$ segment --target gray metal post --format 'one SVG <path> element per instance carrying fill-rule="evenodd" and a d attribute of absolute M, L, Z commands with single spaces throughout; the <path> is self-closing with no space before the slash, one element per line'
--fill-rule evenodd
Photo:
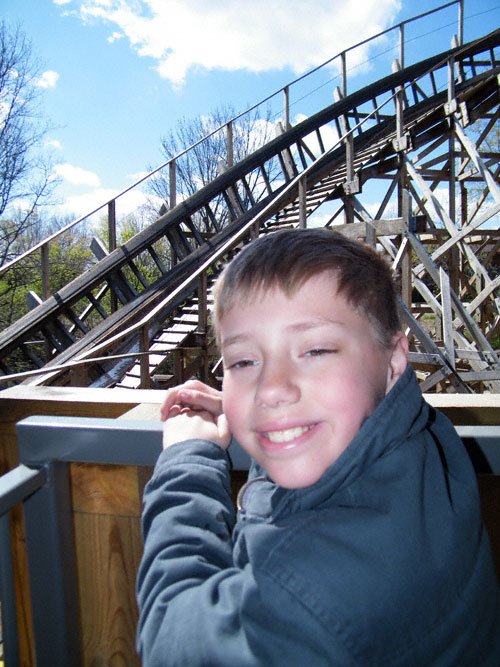
<path fill-rule="evenodd" d="M 19 661 L 19 652 L 16 596 L 15 589 L 9 514 L 10 509 L 40 488 L 45 482 L 45 471 L 31 469 L 23 465 L 21 465 L 3 475 L 0 479 L 0 591 L 4 660 L 7 667 L 18 665 Z"/>
<path fill-rule="evenodd" d="M 340 54 L 341 58 L 341 65 L 342 87 L 342 94 L 344 98 L 347 94 L 347 72 L 346 55 L 346 51 L 344 51 Z"/>
<path fill-rule="evenodd" d="M 233 125 L 231 120 L 226 125 L 226 135 L 227 157 L 227 164 L 228 168 L 232 167 L 234 163 L 233 142 Z"/>
<path fill-rule="evenodd" d="M 400 24 L 399 37 L 399 62 L 402 69 L 404 68 L 405 58 L 405 26 L 404 22 Z"/>
<path fill-rule="evenodd" d="M 114 251 L 117 247 L 116 224 L 116 203 L 114 199 L 108 202 L 108 252 L 110 253 Z M 112 288 L 110 291 L 110 304 L 111 312 L 116 312 L 118 305 L 117 295 Z"/>
<path fill-rule="evenodd" d="M 77 579 L 71 511 L 71 500 L 67 463 L 55 461 L 47 465 L 48 483 L 24 502 L 27 550 L 28 556 L 37 667 L 76 667 L 82 664 Z"/>
<path fill-rule="evenodd" d="M 303 174 L 299 180 L 299 228 L 307 228 L 307 202 L 306 198 L 307 190 L 307 174 Z"/>
<path fill-rule="evenodd" d="M 50 295 L 50 276 L 49 253 L 49 243 L 47 242 L 41 246 L 41 263 L 42 285 L 42 299 L 47 300 Z"/>
<path fill-rule="evenodd" d="M 18 644 L 18 635 L 16 605 L 16 599 L 14 585 L 13 569 L 10 534 L 9 514 L 5 514 L 0 517 L 0 593 L 4 660 L 7 667 L 11 665 L 17 665 L 19 661 Z"/>
<path fill-rule="evenodd" d="M 173 209 L 176 205 L 176 161 L 174 157 L 169 163 L 169 199 L 170 209 Z"/>
<path fill-rule="evenodd" d="M 460 0 L 459 4 L 458 27 L 458 37 L 459 45 L 462 46 L 464 42 L 464 0 Z"/>
<path fill-rule="evenodd" d="M 290 128 L 290 105 L 289 90 L 289 86 L 285 86 L 283 90 L 284 96 L 284 121 L 285 131 Z"/>
<path fill-rule="evenodd" d="M 116 224 L 116 200 L 114 199 L 108 202 L 108 250 L 110 253 L 117 248 Z"/>
<path fill-rule="evenodd" d="M 140 361 L 140 389 L 148 389 L 151 385 L 149 355 L 150 350 L 149 335 L 149 326 L 147 323 L 140 328 L 140 350 L 141 354 Z"/>

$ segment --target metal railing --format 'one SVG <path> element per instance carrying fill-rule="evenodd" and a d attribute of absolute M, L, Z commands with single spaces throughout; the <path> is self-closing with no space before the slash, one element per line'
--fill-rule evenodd
<path fill-rule="evenodd" d="M 0 477 L 0 595 L 4 661 L 7 666 L 19 664 L 16 604 L 10 532 L 9 511 L 17 504 L 26 500 L 43 486 L 46 481 L 46 471 L 42 469 L 33 469 L 21 464 L 21 465 Z"/>
<path fill-rule="evenodd" d="M 154 464 L 161 450 L 162 423 L 128 420 L 44 416 L 27 418 L 18 424 L 18 444 L 20 465 L 0 478 L 0 590 L 1 614 L 4 630 L 4 653 L 6 666 L 18 664 L 16 612 L 8 512 L 19 502 L 23 503 L 30 582 L 36 663 L 40 667 L 55 665 L 73 667 L 81 663 L 81 648 L 76 569 L 68 469 L 68 464 L 73 462 L 82 463 L 150 466 Z M 249 458 L 234 441 L 229 448 L 234 470 L 248 470 Z"/>
<path fill-rule="evenodd" d="M 458 45 L 463 44 L 464 30 L 464 0 L 454 0 L 432 10 L 403 21 L 349 47 L 286 85 L 225 123 L 216 128 L 206 136 L 157 167 L 123 190 L 115 197 L 63 227 L 15 258 L 5 263 L 0 269 L 0 277 L 35 253 L 40 251 L 42 280 L 42 297 L 45 301 L 50 295 L 48 283 L 49 267 L 49 246 L 62 235 L 101 211 L 107 211 L 109 253 L 115 249 L 117 236 L 116 227 L 117 216 L 116 211 L 116 203 L 127 194 L 164 171 L 168 170 L 170 209 L 177 204 L 176 167 L 179 160 L 195 149 L 201 144 L 221 132 L 226 132 L 227 159 L 226 164 L 231 167 L 235 159 L 232 153 L 233 139 L 233 129 L 236 123 L 245 116 L 255 111 L 260 107 L 282 97 L 283 105 L 279 115 L 283 114 L 285 128 L 290 127 L 291 98 L 291 91 L 319 72 L 338 66 L 342 95 L 346 96 L 348 87 L 348 56 L 357 49 L 371 45 L 376 41 L 397 34 L 397 51 L 400 68 L 408 65 L 407 58 L 407 26 L 434 15 L 456 5 L 458 9 L 458 17 L 453 34 L 457 35 Z"/>
<path fill-rule="evenodd" d="M 17 428 L 20 465 L 0 478 L 1 578 L 0 587 L 6 664 L 17 665 L 17 641 L 14 590 L 11 562 L 8 517 L 9 510 L 19 502 L 23 502 L 29 570 L 36 660 L 39 667 L 55 665 L 73 667 L 81 663 L 81 646 L 77 585 L 68 465 L 73 462 L 81 463 L 152 466 L 161 452 L 162 422 L 73 417 L 40 417 L 32 416 L 18 423 Z M 457 431 L 464 441 L 473 440 L 494 449 L 498 463 L 495 472 L 500 472 L 500 426 L 458 426 Z M 229 449 L 234 470 L 248 470 L 249 458 L 234 441 Z"/>

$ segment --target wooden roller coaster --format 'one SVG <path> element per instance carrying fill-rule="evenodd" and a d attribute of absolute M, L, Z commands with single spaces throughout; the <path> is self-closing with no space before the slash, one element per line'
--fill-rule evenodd
<path fill-rule="evenodd" d="M 499 137 L 497 122 L 500 115 L 500 34 L 500 29 L 480 39 L 454 48 L 404 68 L 402 52 L 390 75 L 347 95 L 345 72 L 332 104 L 292 126 L 286 114 L 276 137 L 236 164 L 228 162 L 213 181 L 182 202 L 176 203 L 174 179 L 169 201 L 156 221 L 118 248 L 105 249 L 97 240 L 92 245 L 98 261 L 87 271 L 45 300 L 37 299 L 33 309 L 0 334 L 0 378 L 4 387 L 21 382 L 32 385 L 72 385 L 96 387 L 165 387 L 195 375 L 215 385 L 219 378 L 219 361 L 210 331 L 210 287 L 224 262 L 252 238 L 285 227 L 328 226 L 381 248 L 401 277 L 401 317 L 410 339 L 410 358 L 425 392 L 499 392 L 500 282 L 500 234 Z M 363 193 L 378 191 L 379 210 L 369 212 Z M 22 258 L 0 268 L 0 273 L 10 271 Z M 155 271 L 142 271 L 145 262 Z M 175 178 L 174 160 L 169 169 Z"/>

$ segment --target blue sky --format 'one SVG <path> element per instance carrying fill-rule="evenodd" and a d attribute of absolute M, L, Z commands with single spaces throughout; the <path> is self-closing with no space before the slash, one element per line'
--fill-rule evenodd
<path fill-rule="evenodd" d="M 400 21 L 445 4 L 430 0 L 210 0 L 9 0 L 2 0 L 2 18 L 21 25 L 42 65 L 40 82 L 44 112 L 53 128 L 49 134 L 55 169 L 61 180 L 57 193 L 61 203 L 59 212 L 80 215 L 106 201 L 131 184 L 142 172 L 161 163 L 160 140 L 182 118 L 208 113 L 219 105 L 230 104 L 239 112 L 287 84 L 296 77 L 353 44 Z M 408 59 L 429 55 L 427 43 L 445 51 L 458 13 L 456 5 L 428 20 L 414 35 L 408 50 Z M 500 26 L 500 0 L 465 0 L 466 42 Z M 363 78 L 389 74 L 393 52 L 362 68 L 352 87 L 363 84 Z M 310 113 L 315 109 L 313 99 L 293 108 L 292 113 Z M 140 202 L 140 192 L 123 204 L 122 213 Z M 407 36 L 411 39 L 413 26 L 407 26 Z M 332 101 L 333 84 L 326 100 Z M 361 60 L 373 54 L 362 53 Z"/>

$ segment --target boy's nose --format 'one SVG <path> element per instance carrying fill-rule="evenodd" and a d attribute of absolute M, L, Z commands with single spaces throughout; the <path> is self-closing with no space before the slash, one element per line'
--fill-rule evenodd
<path fill-rule="evenodd" d="M 276 407 L 284 403 L 292 404 L 298 401 L 300 395 L 300 391 L 287 364 L 283 363 L 274 363 L 268 365 L 264 364 L 258 383 L 256 394 L 257 403 L 261 406 L 272 407 Z"/>

